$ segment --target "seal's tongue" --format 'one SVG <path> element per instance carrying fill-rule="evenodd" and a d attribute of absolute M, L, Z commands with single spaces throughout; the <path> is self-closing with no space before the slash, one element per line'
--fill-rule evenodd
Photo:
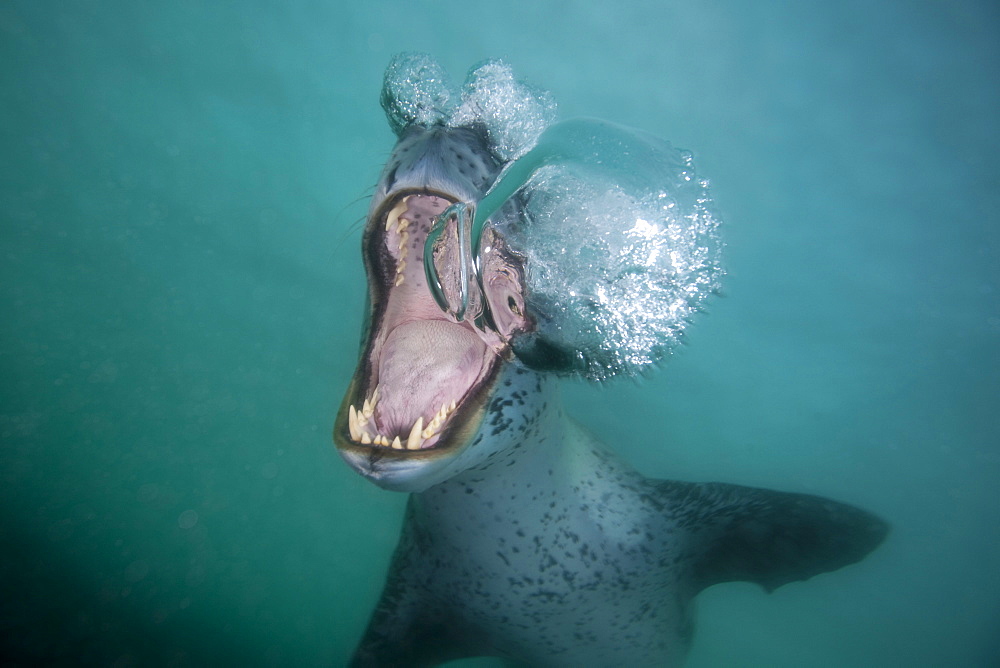
<path fill-rule="evenodd" d="M 480 373 L 485 362 L 486 346 L 475 332 L 464 326 L 441 320 L 419 320 L 396 326 L 386 339 L 378 363 L 378 374 L 381 397 L 375 411 L 375 421 L 379 432 L 388 435 L 401 434 L 404 439 L 417 419 L 423 417 L 427 423 L 443 405 L 461 401 Z"/>

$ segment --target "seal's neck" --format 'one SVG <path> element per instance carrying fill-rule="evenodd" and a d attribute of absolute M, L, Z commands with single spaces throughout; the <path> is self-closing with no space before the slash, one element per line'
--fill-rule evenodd
<path fill-rule="evenodd" d="M 413 518 L 423 524 L 433 526 L 438 540 L 451 533 L 454 541 L 467 543 L 474 540 L 477 532 L 493 533 L 498 522 L 525 527 L 543 525 L 556 515 L 556 508 L 576 507 L 620 475 L 631 475 L 632 471 L 564 415 L 556 380 L 534 372 L 521 370 L 490 403 L 497 408 L 484 420 L 482 445 L 494 451 L 484 462 L 422 492 L 412 495 L 410 511 Z"/>
<path fill-rule="evenodd" d="M 573 424 L 565 417 L 558 381 L 549 375 L 517 367 L 503 378 L 499 389 L 491 399 L 489 409 L 481 429 L 480 442 L 471 447 L 488 449 L 491 454 L 481 463 L 457 475 L 447 482 L 460 486 L 472 485 L 479 486 L 501 483 L 505 478 L 512 477 L 521 480 L 538 477 L 549 468 L 561 466 L 564 450 Z"/>

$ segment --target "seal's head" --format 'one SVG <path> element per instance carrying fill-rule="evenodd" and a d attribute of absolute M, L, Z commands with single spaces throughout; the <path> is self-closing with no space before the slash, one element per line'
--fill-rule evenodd
<path fill-rule="evenodd" d="M 493 60 L 472 69 L 460 94 L 452 89 L 444 71 L 428 56 L 403 54 L 389 64 L 381 101 L 398 141 L 377 185 L 363 235 L 363 253 L 369 288 L 369 309 L 359 365 L 337 416 L 334 435 L 340 453 L 355 470 L 388 490 L 419 491 L 479 464 L 512 442 L 504 399 L 525 367 L 538 371 L 580 375 L 593 380 L 637 373 L 662 358 L 676 342 L 703 297 L 716 288 L 719 275 L 716 229 L 705 182 L 694 177 L 690 156 L 645 133 L 588 118 L 553 124 L 555 108 L 548 95 L 518 82 L 505 64 Z M 518 424 L 525 428 L 532 410 L 520 395 Z"/>
<path fill-rule="evenodd" d="M 525 128 L 521 135 L 491 133 L 491 127 L 510 125 L 486 118 L 476 110 L 484 106 L 495 113 L 505 105 L 496 95 L 519 97 L 518 113 L 536 118 L 552 115 L 545 97 L 516 82 L 505 65 L 491 61 L 471 71 L 460 103 L 436 62 L 424 56 L 404 55 L 396 58 L 388 69 L 382 95 L 382 104 L 399 139 L 376 188 L 363 236 L 363 254 L 368 280 L 370 305 L 359 364 L 337 417 L 333 436 L 341 454 L 353 468 L 380 486 L 401 491 L 418 491 L 447 478 L 472 464 L 468 457 L 458 458 L 481 428 L 488 400 L 505 364 L 512 360 L 509 337 L 531 327 L 524 313 L 521 261 L 491 229 L 483 240 L 481 291 L 476 295 L 487 302 L 488 323 L 470 317 L 460 320 L 440 309 L 429 286 L 424 263 L 425 243 L 434 223 L 452 204 L 477 202 L 499 174 L 506 160 L 523 152 L 547 121 L 539 120 L 537 128 Z M 442 265 L 459 262 L 460 244 L 440 243 Z"/>
<path fill-rule="evenodd" d="M 493 327 L 480 328 L 469 320 L 459 321 L 440 309 L 429 289 L 423 261 L 425 242 L 433 222 L 453 203 L 474 200 L 476 192 L 491 181 L 498 168 L 497 160 L 486 150 L 482 135 L 472 128 L 413 128 L 397 147 L 386 170 L 364 232 L 363 252 L 369 285 L 370 313 L 361 359 L 338 416 L 334 436 L 341 453 L 356 470 L 383 487 L 408 491 L 423 488 L 455 473 L 448 465 L 481 427 L 487 401 L 502 366 L 512 357 L 505 337 Z M 526 326 L 518 261 L 501 247 L 497 237 L 490 256 L 506 260 L 507 270 L 493 272 L 488 296 L 507 333 Z"/>

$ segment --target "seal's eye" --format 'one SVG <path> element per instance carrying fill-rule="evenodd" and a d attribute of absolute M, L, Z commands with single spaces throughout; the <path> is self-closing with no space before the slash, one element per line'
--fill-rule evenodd
<path fill-rule="evenodd" d="M 522 315 L 515 300 L 513 296 L 509 296 L 507 304 L 511 312 L 518 316 Z"/>

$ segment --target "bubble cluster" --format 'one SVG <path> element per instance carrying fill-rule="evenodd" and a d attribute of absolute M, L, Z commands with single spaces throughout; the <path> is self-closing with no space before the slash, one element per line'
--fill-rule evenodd
<path fill-rule="evenodd" d="M 428 127 L 437 124 L 452 127 L 479 126 L 485 131 L 494 152 L 503 161 L 515 160 L 529 150 L 542 132 L 556 117 L 556 105 L 549 93 L 530 86 L 516 79 L 510 67 L 500 60 L 488 60 L 471 69 L 460 92 L 437 61 L 423 53 L 403 53 L 395 56 L 386 70 L 381 97 L 381 102 L 393 131 L 399 136 L 412 123 Z"/>
<path fill-rule="evenodd" d="M 390 126 L 397 135 L 401 135 L 406 128 L 414 124 L 426 126 L 444 122 L 453 112 L 459 96 L 453 85 L 449 76 L 436 60 L 425 54 L 405 53 L 396 55 L 391 61 L 385 72 L 380 100 Z"/>
<path fill-rule="evenodd" d="M 493 150 L 504 162 L 518 159 L 533 146 L 540 135 L 555 119 L 557 107 L 548 91 L 539 90 L 515 79 L 513 72 L 507 64 L 496 60 L 489 60 L 471 70 L 464 85 L 461 104 L 449 121 L 450 125 L 458 126 L 481 123 L 485 128 Z"/>

